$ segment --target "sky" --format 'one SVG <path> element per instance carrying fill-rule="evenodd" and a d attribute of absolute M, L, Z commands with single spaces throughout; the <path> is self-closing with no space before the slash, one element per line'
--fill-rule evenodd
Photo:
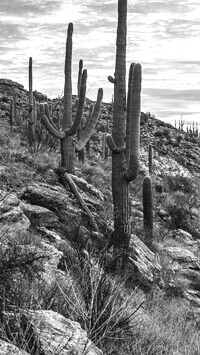
<path fill-rule="evenodd" d="M 64 79 L 64 65 L 66 36 L 68 23 L 72 21 L 74 25 L 73 40 L 73 94 L 77 94 L 77 76 L 79 59 L 83 59 L 84 67 L 88 70 L 87 91 L 87 98 L 95 100 L 98 88 L 102 87 L 104 91 L 104 102 L 112 102 L 113 86 L 106 78 L 114 74 L 116 43 L 117 11 L 117 0 L 0 0 L 0 77 L 14 80 L 28 88 L 28 65 L 29 57 L 33 58 L 33 88 L 52 98 L 63 95 Z M 172 123 L 181 119 L 188 121 L 200 122 L 200 0 L 128 0 L 127 35 L 127 74 L 131 62 L 139 62 L 142 66 L 142 103 L 141 110 L 153 114 L 159 119 Z"/>

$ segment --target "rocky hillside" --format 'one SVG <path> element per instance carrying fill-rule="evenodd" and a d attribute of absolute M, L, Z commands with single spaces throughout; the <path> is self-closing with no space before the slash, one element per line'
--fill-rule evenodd
<path fill-rule="evenodd" d="M 187 133 L 177 129 L 171 125 L 157 119 L 149 113 L 142 113 L 141 118 L 141 145 L 144 149 L 151 143 L 156 151 L 162 156 L 173 159 L 192 172 L 200 173 L 200 139 L 196 133 Z M 28 92 L 22 85 L 7 79 L 0 79 L 0 118 L 13 124 L 13 126 L 18 126 L 26 120 L 29 114 L 28 111 Z M 112 122 L 112 104 L 103 103 L 100 118 L 94 136 L 99 144 L 97 148 L 101 153 L 101 135 L 105 132 L 111 132 Z M 34 90 L 34 95 L 36 102 L 48 102 L 50 106 L 54 122 L 58 122 L 62 114 L 63 107 L 61 98 L 50 100 L 44 95 Z M 87 115 L 91 101 L 86 98 L 85 112 L 85 116 Z M 73 110 L 76 110 L 75 104 L 76 96 L 73 97 L 74 106 Z M 100 134 L 100 139 L 96 137 Z"/>
<path fill-rule="evenodd" d="M 0 321 L 1 354 L 42 354 L 46 355 L 85 354 L 197 354 L 200 347 L 199 327 L 200 321 L 200 208 L 199 204 L 200 144 L 199 138 L 176 129 L 148 114 L 141 113 L 141 172 L 131 188 L 132 232 L 128 273 L 125 278 L 116 274 L 113 265 L 112 245 L 109 247 L 112 228 L 112 198 L 110 186 L 111 174 L 111 158 L 104 159 L 102 152 L 103 133 L 112 131 L 112 104 L 103 104 L 99 121 L 90 142 L 90 150 L 84 164 L 76 163 L 76 175 L 71 175 L 69 180 L 59 168 L 59 148 L 55 143 L 55 149 L 50 150 L 51 140 L 48 149 L 32 154 L 25 136 L 24 125 L 28 116 L 28 92 L 19 84 L 1 78 L 0 83 L 0 119 L 2 123 L 2 132 L 0 136 L 0 268 L 1 272 Z M 143 242 L 143 212 L 141 187 L 144 174 L 148 167 L 148 147 L 150 143 L 153 147 L 154 223 L 154 250 L 150 250 Z M 54 122 L 58 125 L 62 112 L 62 99 L 48 100 L 44 95 L 34 92 L 36 102 L 49 101 Z M 86 99 L 85 114 L 89 111 L 90 101 Z M 184 326 L 179 324 L 180 313 Z"/>

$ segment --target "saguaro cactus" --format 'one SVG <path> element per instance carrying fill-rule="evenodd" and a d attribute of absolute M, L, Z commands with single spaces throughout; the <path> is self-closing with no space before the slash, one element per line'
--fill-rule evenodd
<path fill-rule="evenodd" d="M 29 112 L 28 127 L 29 145 L 31 148 L 34 143 L 34 126 L 33 128 L 34 120 L 33 103 L 33 81 L 32 64 L 32 57 L 30 57 L 29 60 Z"/>
<path fill-rule="evenodd" d="M 64 95 L 64 109 L 62 121 L 62 127 L 60 131 L 55 127 L 50 116 L 47 104 L 40 104 L 40 109 L 42 121 L 46 127 L 49 132 L 61 140 L 61 166 L 67 170 L 68 172 L 73 173 L 74 169 L 73 163 L 74 151 L 74 146 L 72 137 L 75 135 L 82 121 L 86 90 L 87 70 L 82 70 L 79 66 L 80 71 L 79 82 L 79 97 L 77 109 L 76 116 L 72 123 L 72 81 L 71 77 L 72 55 L 72 44 L 73 24 L 69 22 L 68 28 L 66 45 L 65 68 L 64 72 L 65 76 Z M 100 88 L 98 91 L 96 103 L 92 112 L 89 116 L 90 119 L 88 120 L 85 128 L 82 133 L 80 138 L 76 145 L 77 150 L 81 150 L 84 146 L 90 137 L 93 131 L 99 116 L 100 109 L 103 96 L 103 90 Z"/>
<path fill-rule="evenodd" d="M 27 122 L 28 138 L 29 147 L 34 154 L 36 151 L 36 139 L 35 135 L 36 129 L 36 123 L 37 117 L 36 102 L 33 93 L 33 64 L 32 57 L 30 57 L 29 60 L 29 117 Z"/>
<path fill-rule="evenodd" d="M 149 170 L 150 175 L 152 175 L 153 161 L 153 149 L 151 144 L 149 144 L 148 152 L 148 156 Z"/>
<path fill-rule="evenodd" d="M 143 214 L 144 218 L 143 219 L 144 223 L 145 243 L 150 247 L 151 247 L 153 235 L 153 207 L 152 188 L 152 183 L 151 178 L 150 176 L 146 176 L 143 181 Z"/>
<path fill-rule="evenodd" d="M 127 31 L 126 27 L 127 17 L 127 0 L 118 0 L 118 18 L 115 72 L 114 78 L 108 76 L 108 80 L 114 84 L 114 97 L 113 120 L 113 126 L 112 135 L 107 135 L 107 142 L 112 152 L 112 189 L 114 209 L 114 230 L 112 239 L 114 244 L 115 254 L 119 253 L 122 257 L 119 258 L 124 266 L 128 259 L 128 251 L 131 231 L 130 220 L 129 187 L 129 182 L 134 180 L 138 173 L 139 161 L 140 124 L 140 103 L 141 81 L 141 65 L 132 63 L 130 67 L 129 75 L 128 94 L 126 103 L 126 35 Z"/>

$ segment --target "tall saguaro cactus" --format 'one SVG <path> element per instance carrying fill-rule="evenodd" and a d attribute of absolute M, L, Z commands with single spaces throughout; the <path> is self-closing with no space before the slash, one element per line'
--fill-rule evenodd
<path fill-rule="evenodd" d="M 68 173 L 73 173 L 74 169 L 73 159 L 74 157 L 74 152 L 73 135 L 75 135 L 80 126 L 82 119 L 86 92 L 87 70 L 80 70 L 79 83 L 79 97 L 75 119 L 72 122 L 72 68 L 72 44 L 73 24 L 69 22 L 68 28 L 66 46 L 65 67 L 64 72 L 65 76 L 64 95 L 64 109 L 62 121 L 62 128 L 60 131 L 55 127 L 51 118 L 47 104 L 40 104 L 40 110 L 42 121 L 48 131 L 55 137 L 59 138 L 61 142 L 61 166 L 66 169 Z M 92 134 L 98 119 L 103 95 L 103 91 L 100 87 L 98 91 L 96 103 L 90 115 L 86 126 L 81 135 L 79 140 L 76 145 L 77 150 L 81 150 L 84 146 Z"/>
<path fill-rule="evenodd" d="M 140 125 L 140 103 L 141 81 L 141 64 L 131 64 L 129 75 L 128 95 L 126 100 L 126 45 L 127 23 L 127 0 L 118 0 L 118 24 L 117 31 L 116 54 L 115 73 L 114 78 L 108 77 L 109 81 L 114 83 L 114 98 L 113 121 L 113 127 L 112 136 L 107 135 L 107 142 L 112 152 L 112 189 L 114 209 L 114 227 L 113 240 L 115 251 L 119 252 L 119 258 L 122 262 L 122 266 L 126 264 L 128 257 L 128 250 L 129 246 L 131 229 L 130 222 L 129 182 L 135 179 L 138 173 L 139 159 Z"/>

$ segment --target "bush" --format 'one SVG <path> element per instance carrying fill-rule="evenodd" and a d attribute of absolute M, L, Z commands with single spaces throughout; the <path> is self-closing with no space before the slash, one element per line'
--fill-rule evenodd
<path fill-rule="evenodd" d="M 176 191 L 181 191 L 184 193 L 190 193 L 190 194 L 195 192 L 195 186 L 193 182 L 192 178 L 182 175 L 167 175 L 169 176 L 165 176 L 164 183 L 167 189 L 168 190 L 173 192 Z"/>
<path fill-rule="evenodd" d="M 79 259 L 70 266 L 66 264 L 66 272 L 71 280 L 65 285 L 61 282 L 57 281 L 57 290 L 58 298 L 63 299 L 58 304 L 55 297 L 51 305 L 51 309 L 56 310 L 63 315 L 73 320 L 78 321 L 87 332 L 89 339 L 93 341 L 105 354 L 114 354 L 113 349 L 117 346 L 118 349 L 130 339 L 131 330 L 135 325 L 135 319 L 138 309 L 142 306 L 141 297 L 136 289 L 131 291 L 130 295 L 125 295 L 125 290 L 126 276 L 122 278 L 118 277 L 112 277 L 107 275 L 102 266 L 101 260 L 92 260 L 88 254 L 88 259 L 79 255 Z"/>

